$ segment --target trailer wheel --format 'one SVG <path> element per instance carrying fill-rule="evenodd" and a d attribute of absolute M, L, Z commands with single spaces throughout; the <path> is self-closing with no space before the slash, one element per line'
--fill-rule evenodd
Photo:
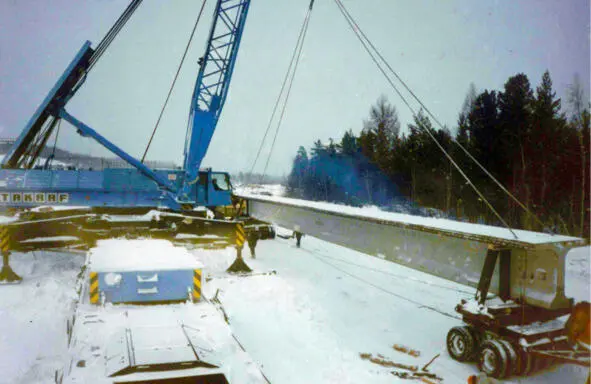
<path fill-rule="evenodd" d="M 519 357 L 515 349 L 511 343 L 507 340 L 500 339 L 498 340 L 504 348 L 508 358 L 508 367 L 506 372 L 506 376 L 510 376 L 514 374 L 518 375 L 520 366 Z"/>
<path fill-rule="evenodd" d="M 454 359 L 461 362 L 468 361 L 474 357 L 476 341 L 474 336 L 469 327 L 465 326 L 461 326 L 457 327 L 453 327 L 448 333 L 447 338 L 447 349 L 450 356 Z"/>
<path fill-rule="evenodd" d="M 488 340 L 482 343 L 479 355 L 478 364 L 480 370 L 488 375 L 495 378 L 504 378 L 508 372 L 509 366 L 509 359 L 502 344 L 497 340 Z"/>

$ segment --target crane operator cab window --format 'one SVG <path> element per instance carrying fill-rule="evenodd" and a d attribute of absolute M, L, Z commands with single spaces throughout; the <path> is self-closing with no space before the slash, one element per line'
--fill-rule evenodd
<path fill-rule="evenodd" d="M 231 190 L 231 185 L 229 177 L 229 175 L 225 173 L 212 173 L 212 184 L 215 190 L 218 191 L 227 191 Z"/>

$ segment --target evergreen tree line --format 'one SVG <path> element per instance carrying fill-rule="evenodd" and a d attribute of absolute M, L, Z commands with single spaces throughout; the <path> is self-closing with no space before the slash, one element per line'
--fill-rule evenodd
<path fill-rule="evenodd" d="M 561 102 L 553 89 L 550 74 L 545 72 L 539 85 L 533 90 L 526 74 L 518 74 L 507 79 L 502 91 L 486 90 L 478 94 L 472 84 L 460 112 L 454 134 L 446 127 L 440 129 L 433 124 L 425 112 L 420 111 L 408 126 L 408 132 L 400 135 L 400 124 L 395 107 L 383 96 L 372 107 L 359 135 L 350 130 L 337 142 L 331 139 L 327 144 L 316 140 L 309 155 L 304 147 L 299 147 L 287 183 L 289 196 L 313 200 L 340 202 L 353 205 L 372 204 L 390 208 L 401 202 L 437 209 L 448 216 L 470 221 L 498 225 L 502 224 L 438 147 L 444 148 L 502 217 L 512 227 L 539 231 L 548 230 L 589 238 L 590 140 L 590 123 L 589 102 L 585 101 L 581 84 L 577 77 L 568 92 L 569 114 L 563 112 Z M 503 191 L 457 144 L 461 144 L 489 173 L 535 215 L 530 215 Z M 427 130 L 437 139 L 439 146 L 432 140 Z"/>

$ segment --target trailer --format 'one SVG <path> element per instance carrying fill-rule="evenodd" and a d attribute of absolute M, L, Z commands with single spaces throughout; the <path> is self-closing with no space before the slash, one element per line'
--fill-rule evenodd
<path fill-rule="evenodd" d="M 198 253 L 194 254 L 165 240 L 129 240 L 121 239 L 101 240 L 88 253 L 83 273 L 77 306 L 67 325 L 69 345 L 69 357 L 64 367 L 55 374 L 56 383 L 200 383 L 217 384 L 240 383 L 264 383 L 264 378 L 256 364 L 242 348 L 216 305 L 200 294 L 205 282 L 201 277 L 204 272 Z"/>
<path fill-rule="evenodd" d="M 507 377 L 527 375 L 558 363 L 566 363 L 591 367 L 591 353 L 589 335 L 589 302 L 582 302 L 575 305 L 573 300 L 564 295 L 564 257 L 569 247 L 557 245 L 551 246 L 538 244 L 522 249 L 489 247 L 474 299 L 461 301 L 455 309 L 461 316 L 466 325 L 451 328 L 446 337 L 447 349 L 451 357 L 461 362 L 476 361 L 480 370 L 489 376 L 502 379 Z M 498 296 L 490 297 L 488 293 L 496 264 L 499 268 Z M 578 315 L 582 310 L 586 317 Z"/>

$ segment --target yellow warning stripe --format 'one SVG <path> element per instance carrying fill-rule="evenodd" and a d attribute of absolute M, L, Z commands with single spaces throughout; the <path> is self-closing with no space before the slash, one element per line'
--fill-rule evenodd
<path fill-rule="evenodd" d="M 95 304 L 99 302 L 99 288 L 98 273 L 94 272 L 90 272 L 90 287 L 89 291 L 90 297 L 90 303 Z"/>
<path fill-rule="evenodd" d="M 0 240 L 0 249 L 4 251 L 10 250 L 9 249 L 9 239 L 7 238 L 2 238 L 4 239 Z"/>
<path fill-rule="evenodd" d="M 90 290 L 91 294 L 96 291 L 98 291 L 98 287 L 99 285 L 98 280 L 95 280 L 95 281 L 91 283 Z"/>
<path fill-rule="evenodd" d="M 194 272 L 193 284 L 193 288 L 192 293 L 194 302 L 195 301 L 201 298 L 201 270 L 199 269 L 195 269 Z"/>
<path fill-rule="evenodd" d="M 237 223 L 236 228 L 236 243 L 240 248 L 245 242 L 246 237 L 244 227 L 242 223 Z"/>
<path fill-rule="evenodd" d="M 0 231 L 0 250 L 4 251 L 8 251 L 10 248 L 10 232 L 7 227 L 3 227 Z"/>

